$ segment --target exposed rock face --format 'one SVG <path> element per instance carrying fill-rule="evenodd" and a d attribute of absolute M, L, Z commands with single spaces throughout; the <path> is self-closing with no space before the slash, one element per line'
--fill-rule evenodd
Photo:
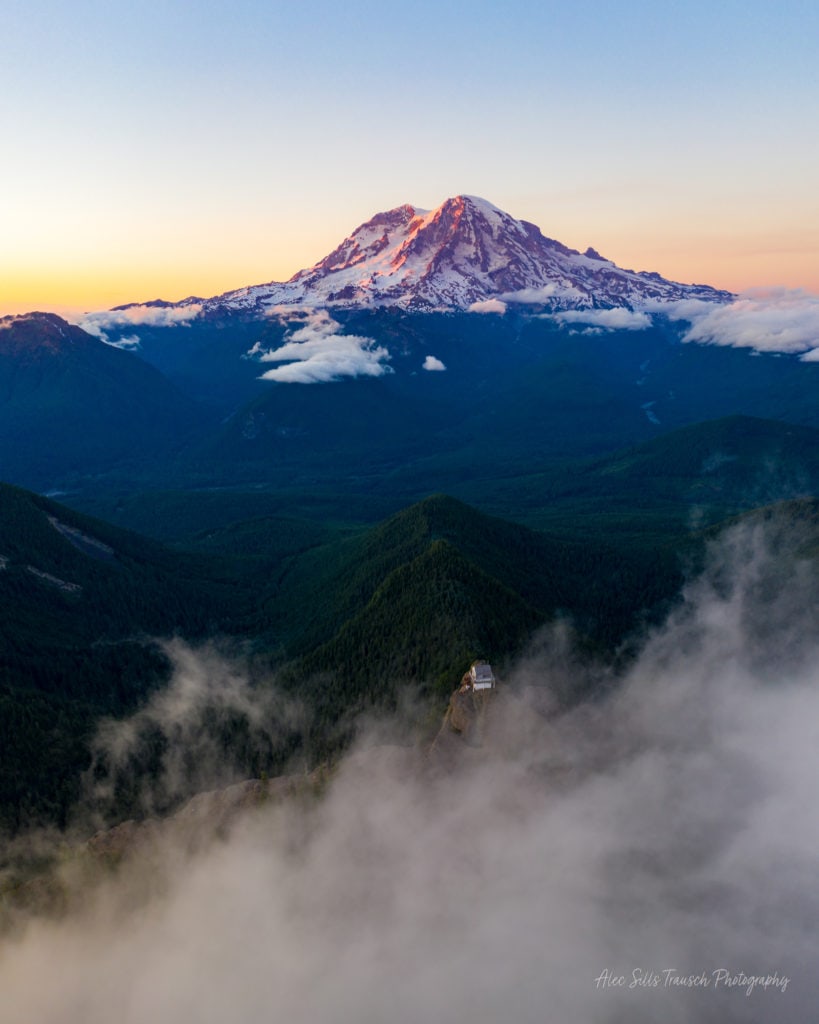
<path fill-rule="evenodd" d="M 464 742 L 472 746 L 481 746 L 488 707 L 495 695 L 495 691 L 489 690 L 477 693 L 468 689 L 461 688 L 452 695 L 443 726 L 460 735 Z"/>
<path fill-rule="evenodd" d="M 459 688 L 452 694 L 440 728 L 427 751 L 427 764 L 434 774 L 467 771 L 494 763 L 516 764 L 526 772 L 554 786 L 572 771 L 573 754 L 559 740 L 559 731 L 554 724 L 560 714 L 559 705 L 548 687 L 510 687 L 502 685 L 475 692 L 466 673 Z"/>
<path fill-rule="evenodd" d="M 460 688 L 452 694 L 440 730 L 431 745 L 428 753 L 431 763 L 447 769 L 463 758 L 480 754 L 487 737 L 487 724 L 491 708 L 499 699 L 498 690 L 492 689 L 476 692 L 471 687 L 468 673 L 463 676 Z"/>
<path fill-rule="evenodd" d="M 129 820 L 111 828 L 99 831 L 86 843 L 86 849 L 96 857 L 117 861 L 126 855 L 142 849 L 156 841 L 160 833 L 160 823 L 153 819 L 141 822 Z"/>
<path fill-rule="evenodd" d="M 87 842 L 86 849 L 91 855 L 116 861 L 148 847 L 172 833 L 175 840 L 190 848 L 194 848 L 229 829 L 242 813 L 269 800 L 280 800 L 296 793 L 304 787 L 311 788 L 317 781 L 316 772 L 308 776 L 285 776 L 267 780 L 248 780 L 217 790 L 197 794 L 172 816 L 164 819 L 149 819 L 138 822 L 130 820 L 109 829 L 99 831 Z"/>

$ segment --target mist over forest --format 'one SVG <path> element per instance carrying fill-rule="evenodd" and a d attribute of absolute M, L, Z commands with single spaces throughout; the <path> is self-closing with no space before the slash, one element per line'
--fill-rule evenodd
<path fill-rule="evenodd" d="M 57 917 L 14 916 L 0 962 L 5 1020 L 66 1022 L 291 1019 L 296 1021 L 509 1019 L 514 1020 L 804 1022 L 816 1003 L 817 829 L 813 807 L 819 713 L 817 576 L 792 521 L 739 524 L 710 546 L 704 571 L 686 584 L 680 601 L 662 624 L 648 629 L 628 670 L 601 694 L 567 707 L 560 694 L 585 687 L 575 676 L 605 674 L 557 628 L 511 666 L 489 710 L 481 744 L 418 750 L 399 721 L 362 720 L 354 746 L 320 787 L 259 802 L 214 835 L 186 832 L 184 816 L 146 835 L 106 877 L 83 877 L 81 862 L 66 856 L 59 867 L 68 897 Z M 202 709 L 216 698 L 266 726 L 298 711 L 248 687 L 240 669 L 212 650 L 177 646 L 171 683 L 134 717 L 104 725 L 97 746 L 124 759 L 140 719 L 154 714 L 172 740 L 152 790 L 181 786 L 180 768 L 192 754 L 211 786 L 232 781 L 232 770 L 202 738 Z M 705 977 L 704 987 L 686 987 L 666 979 Z"/>

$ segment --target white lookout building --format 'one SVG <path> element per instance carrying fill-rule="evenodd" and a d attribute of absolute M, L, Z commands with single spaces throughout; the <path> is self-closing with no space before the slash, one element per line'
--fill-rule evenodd
<path fill-rule="evenodd" d="M 469 672 L 469 678 L 473 691 L 479 691 L 483 690 L 494 689 L 496 685 L 496 681 L 490 665 L 485 662 L 476 661 L 471 666 Z"/>

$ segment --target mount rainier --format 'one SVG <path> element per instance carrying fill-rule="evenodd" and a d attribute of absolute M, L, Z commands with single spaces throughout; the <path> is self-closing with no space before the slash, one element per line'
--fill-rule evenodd
<path fill-rule="evenodd" d="M 637 308 L 650 303 L 692 299 L 723 303 L 734 297 L 730 293 L 699 284 L 689 285 L 668 281 L 656 273 L 622 269 L 590 248 L 582 253 L 544 235 L 536 225 L 516 219 L 484 199 L 460 194 L 430 212 L 407 204 L 378 214 L 354 230 L 334 251 L 311 267 L 297 272 L 287 283 L 272 282 L 231 291 L 206 300 L 191 297 L 179 303 L 154 302 L 146 305 L 166 309 L 167 315 L 217 317 L 228 313 L 260 318 L 278 306 L 349 308 L 395 307 L 408 310 L 468 310 L 488 301 L 539 305 L 550 311 L 618 307 Z M 135 303 L 117 309 L 134 309 Z"/>

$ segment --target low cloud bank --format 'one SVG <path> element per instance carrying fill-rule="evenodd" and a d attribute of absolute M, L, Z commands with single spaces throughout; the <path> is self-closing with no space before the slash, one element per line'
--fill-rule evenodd
<path fill-rule="evenodd" d="M 110 340 L 108 332 L 139 326 L 158 327 L 185 326 L 195 319 L 203 307 L 197 303 L 179 307 L 171 307 L 140 305 L 120 310 L 99 311 L 85 314 L 73 320 L 79 327 L 103 341 L 117 347 L 134 348 L 139 344 L 139 336 L 133 335 L 127 338 Z"/>
<path fill-rule="evenodd" d="M 677 321 L 688 321 L 691 325 L 683 337 L 684 341 L 749 348 L 759 352 L 799 354 L 807 361 L 819 361 L 819 297 L 800 289 L 792 290 L 781 288 L 748 290 L 728 304 L 717 304 L 695 299 L 666 303 L 656 302 L 646 309 L 664 314 Z"/>
<path fill-rule="evenodd" d="M 303 325 L 287 334 L 284 344 L 275 350 L 261 351 L 257 344 L 247 355 L 257 357 L 260 362 L 284 364 L 262 374 L 261 379 L 289 383 L 307 384 L 333 381 L 346 377 L 377 377 L 393 371 L 386 362 L 391 358 L 388 350 L 366 336 L 340 334 L 342 327 L 324 310 L 300 314 L 304 321 Z M 287 315 L 291 318 L 298 315 L 291 310 Z"/>
<path fill-rule="evenodd" d="M 557 322 L 565 324 L 582 324 L 602 328 L 606 330 L 642 330 L 650 327 L 652 322 L 650 316 L 644 312 L 631 310 L 623 307 L 604 309 L 570 310 L 554 314 L 553 317 Z"/>
<path fill-rule="evenodd" d="M 804 291 L 780 288 L 748 290 L 729 303 L 717 303 L 695 298 L 671 301 L 651 300 L 635 311 L 625 307 L 606 309 L 570 309 L 547 314 L 557 322 L 566 325 L 586 325 L 589 330 L 640 330 L 650 327 L 652 315 L 660 314 L 674 321 L 688 322 L 689 326 L 683 335 L 683 341 L 749 348 L 762 353 L 799 354 L 805 362 L 819 361 L 819 296 Z M 526 289 L 472 305 L 469 311 L 503 313 L 509 303 L 548 303 L 556 300 L 584 298 L 576 289 L 551 284 L 539 289 Z"/>
<path fill-rule="evenodd" d="M 802 1024 L 816 1013 L 819 897 L 817 794 L 819 695 L 818 595 L 814 567 L 793 557 L 790 527 L 754 525 L 736 530 L 713 550 L 705 574 L 690 585 L 666 625 L 649 636 L 628 675 L 610 695 L 559 714 L 559 694 L 579 672 L 568 649 L 548 638 L 509 674 L 496 698 L 494 730 L 445 770 L 410 764 L 408 751 L 364 747 L 350 758 L 321 802 L 307 808 L 289 804 L 261 809 L 203 854 L 183 857 L 170 841 L 162 856 L 124 870 L 82 910 L 58 923 L 33 923 L 0 957 L 0 986 L 8 1023 L 57 1020 L 70 1024 L 200 1021 L 378 1022 L 582 1021 L 586 1024 L 762 1024 Z"/>

